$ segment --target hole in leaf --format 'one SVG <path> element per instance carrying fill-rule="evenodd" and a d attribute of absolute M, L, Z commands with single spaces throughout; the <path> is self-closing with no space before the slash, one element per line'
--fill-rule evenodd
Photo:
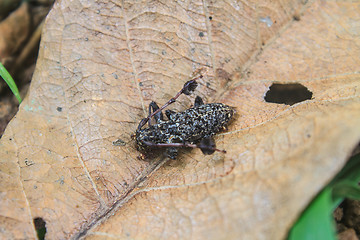
<path fill-rule="evenodd" d="M 283 84 L 275 83 L 270 86 L 270 87 L 265 96 L 265 101 L 268 102 L 283 104 L 292 105 L 312 98 L 312 92 L 310 91 L 304 86 L 300 84 L 296 83 L 288 84 Z"/>
<path fill-rule="evenodd" d="M 37 235 L 39 240 L 43 240 L 45 238 L 46 230 L 46 222 L 42 219 L 44 218 L 38 217 L 33 219 L 35 227 L 35 228 L 37 232 Z"/>

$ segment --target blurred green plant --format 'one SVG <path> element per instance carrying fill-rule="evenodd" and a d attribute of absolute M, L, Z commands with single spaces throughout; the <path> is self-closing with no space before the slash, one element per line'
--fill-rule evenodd
<path fill-rule="evenodd" d="M 336 207 L 346 198 L 360 200 L 360 189 L 359 185 L 360 177 L 360 154 L 357 154 L 350 159 L 344 167 L 337 175 L 315 198 L 304 211 L 292 228 L 289 233 L 288 240 L 303 240 L 322 239 L 333 240 L 337 239 L 336 234 L 336 226 L 332 214 Z"/>
<path fill-rule="evenodd" d="M 13 93 L 19 102 L 19 104 L 20 104 L 22 100 L 20 96 L 20 94 L 17 87 L 15 82 L 9 73 L 0 61 L 0 75 L 4 80 L 10 88 Z"/>

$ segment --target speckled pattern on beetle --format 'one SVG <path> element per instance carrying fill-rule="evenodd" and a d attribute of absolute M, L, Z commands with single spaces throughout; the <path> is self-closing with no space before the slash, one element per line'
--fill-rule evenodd
<path fill-rule="evenodd" d="M 175 159 L 177 155 L 177 149 L 180 147 L 200 148 L 204 154 L 211 154 L 215 151 L 225 152 L 226 151 L 216 149 L 212 136 L 221 130 L 225 129 L 232 118 L 235 110 L 231 107 L 221 103 L 214 103 L 204 104 L 200 97 L 196 97 L 194 106 L 182 112 L 176 112 L 169 110 L 164 111 L 169 120 L 164 120 L 161 110 L 171 103 L 175 102 L 175 99 L 183 93 L 188 95 L 196 88 L 197 84 L 193 79 L 184 84 L 183 88 L 179 93 L 160 109 L 154 101 L 149 105 L 149 116 L 141 121 L 136 132 L 136 139 L 137 149 L 145 155 L 157 148 L 161 147 L 166 148 L 166 153 L 171 159 Z M 157 123 L 151 126 L 150 120 L 153 115 Z M 149 122 L 149 127 L 142 129 L 146 122 Z"/>

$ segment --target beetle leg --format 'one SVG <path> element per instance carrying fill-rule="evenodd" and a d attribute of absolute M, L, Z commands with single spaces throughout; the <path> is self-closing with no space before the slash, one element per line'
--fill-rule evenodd
<path fill-rule="evenodd" d="M 197 145 L 205 155 L 210 155 L 214 153 L 216 148 L 216 145 L 212 137 L 207 137 L 202 139 L 201 140 L 199 144 L 197 144 Z"/>
<path fill-rule="evenodd" d="M 167 147 L 166 154 L 166 155 L 171 159 L 175 160 L 178 154 L 178 149 L 175 147 L 169 147 L 168 149 Z"/>
<path fill-rule="evenodd" d="M 176 112 L 171 110 L 165 110 L 165 114 L 169 120 L 171 119 L 172 115 L 176 114 Z"/>
<path fill-rule="evenodd" d="M 198 96 L 195 98 L 194 107 L 200 107 L 198 106 L 204 105 L 204 103 L 201 97 L 199 96 Z"/>
<path fill-rule="evenodd" d="M 140 122 L 137 128 L 137 131 L 141 131 L 139 130 L 148 122 L 148 118 L 143 118 Z"/>
<path fill-rule="evenodd" d="M 159 108 L 159 106 L 155 103 L 157 102 L 152 101 L 149 105 L 149 116 L 154 112 L 158 110 Z M 163 115 L 161 111 L 159 112 L 158 113 L 154 115 L 154 118 L 157 124 L 160 121 L 158 120 L 163 120 Z M 149 123 L 149 126 L 151 126 L 151 118 L 148 123 Z"/>

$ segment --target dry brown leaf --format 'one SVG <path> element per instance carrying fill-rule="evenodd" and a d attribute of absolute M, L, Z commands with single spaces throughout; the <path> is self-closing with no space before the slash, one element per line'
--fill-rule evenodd
<path fill-rule="evenodd" d="M 299 9 L 303 6 L 301 1 L 267 1 L 262 3 L 239 1 L 214 2 L 210 1 L 174 2 L 70 1 L 56 1 L 44 28 L 38 64 L 29 93 L 1 139 L 1 182 L 0 209 L 1 237 L 6 238 L 37 238 L 32 219 L 39 217 L 45 219 L 48 239 L 60 239 L 83 236 L 89 239 L 279 239 L 285 237 L 292 223 L 311 199 L 339 170 L 360 138 L 360 124 L 359 77 L 360 55 L 359 3 L 325 1 L 309 3 L 303 14 Z M 169 161 L 160 168 L 161 157 L 148 162 L 139 160 L 131 138 L 151 99 L 163 103 L 178 91 L 195 69 L 210 65 L 207 76 L 195 91 L 209 102 L 223 102 L 237 108 L 238 116 L 226 132 L 216 136 L 217 147 L 228 150 L 226 154 L 202 155 L 200 150 L 183 151 L 177 161 Z M 264 95 L 273 82 L 299 82 L 313 92 L 313 99 L 290 106 L 264 102 Z M 190 105 L 193 98 L 182 97 L 176 108 L 182 110 Z M 112 143 L 120 137 L 126 146 L 116 146 Z M 241 77 L 240 72 L 246 69 L 247 73 Z"/>

